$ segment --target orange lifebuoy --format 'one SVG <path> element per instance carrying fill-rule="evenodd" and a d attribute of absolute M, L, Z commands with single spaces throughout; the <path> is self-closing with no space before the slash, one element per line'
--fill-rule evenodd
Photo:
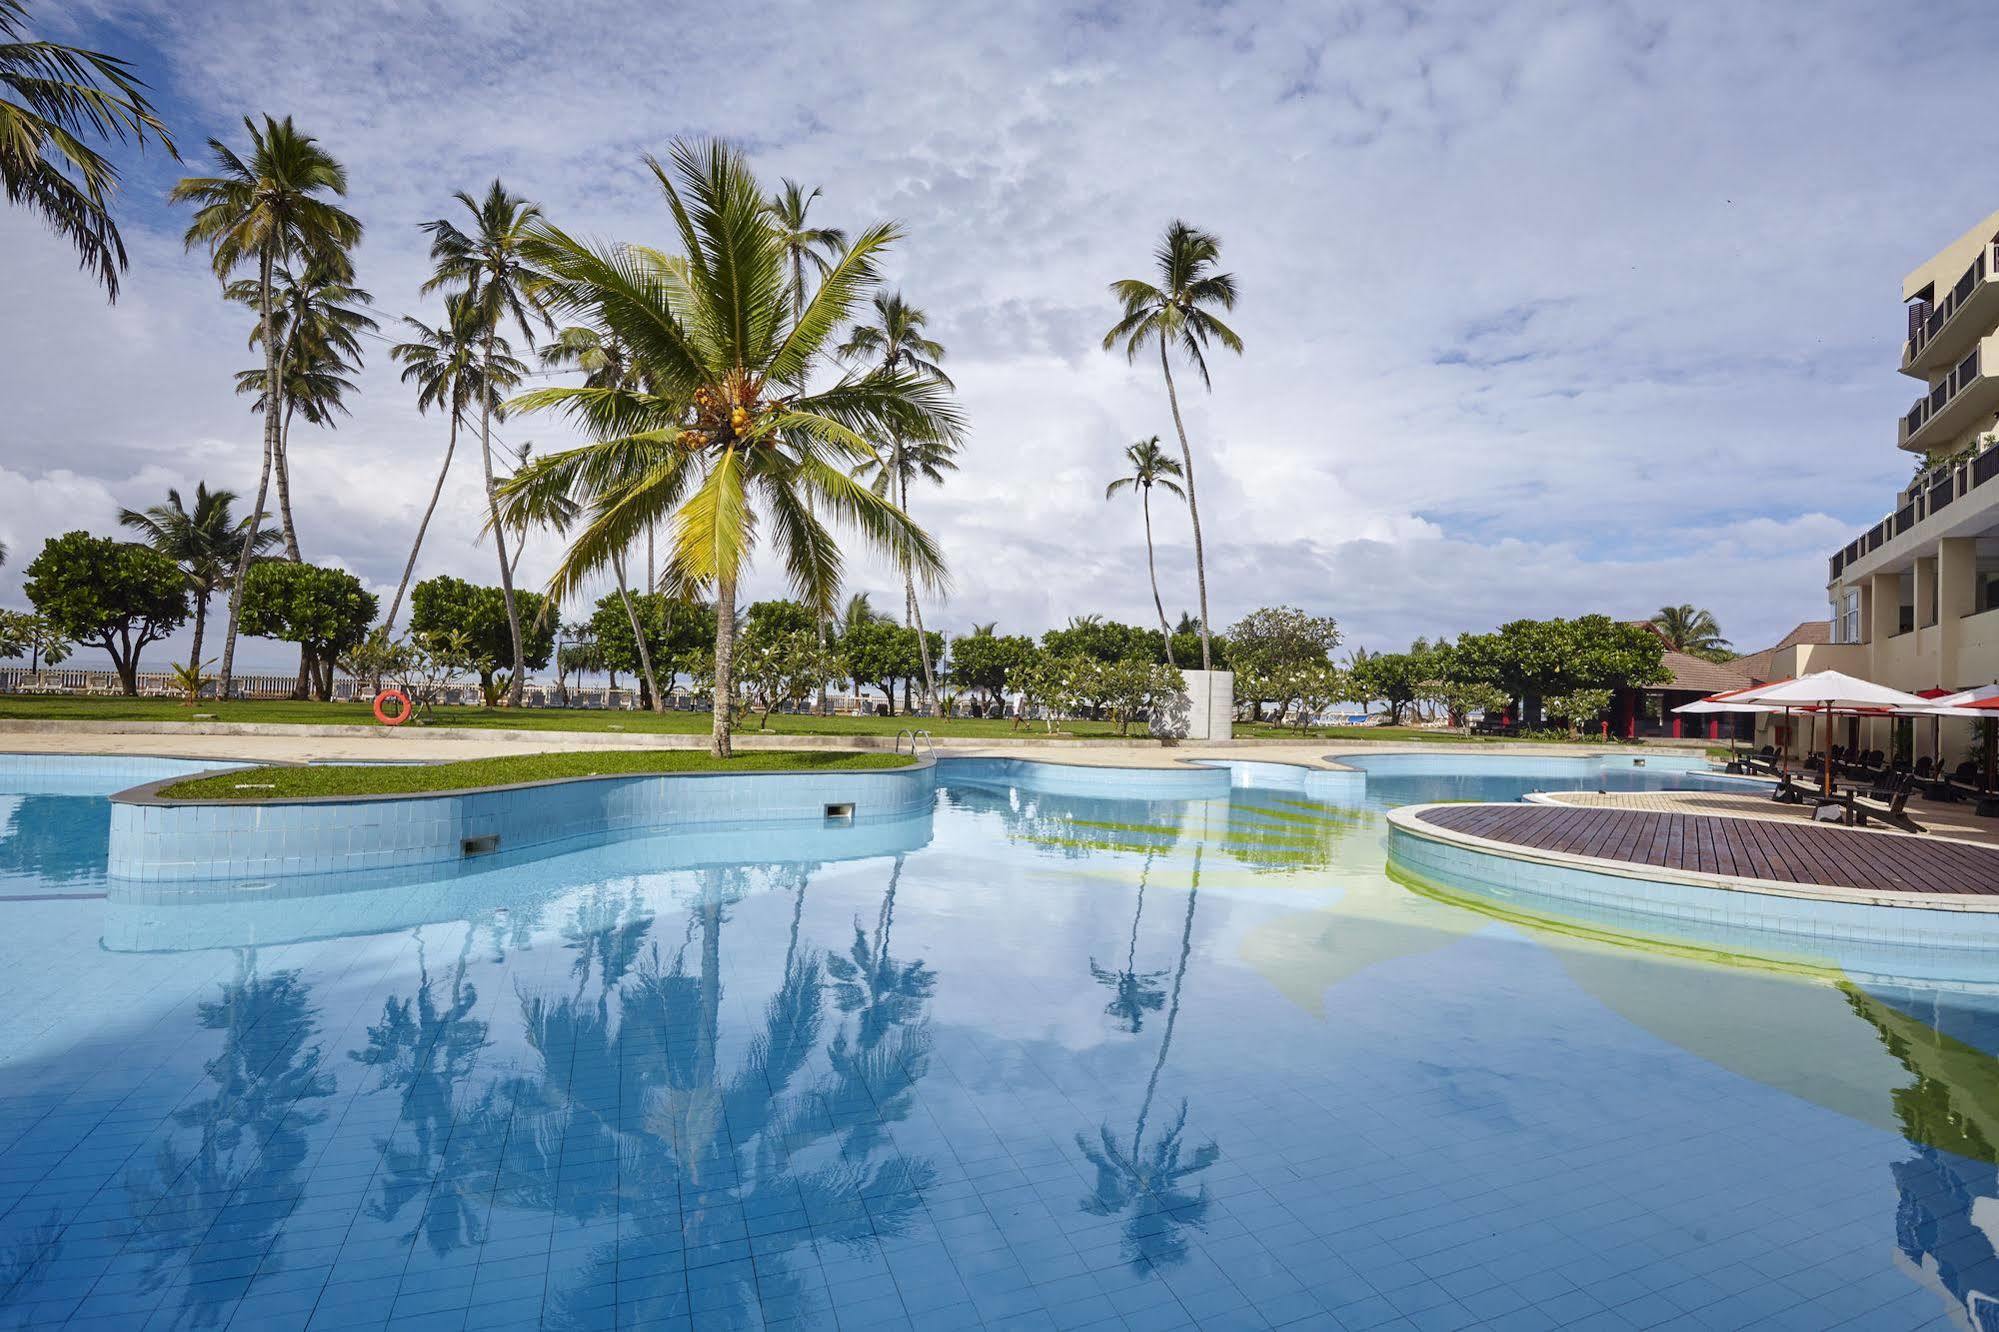
<path fill-rule="evenodd" d="M 398 726 L 407 721 L 413 711 L 411 701 L 406 693 L 398 689 L 384 689 L 377 694 L 373 702 L 373 714 L 378 722 L 386 726 Z M 399 711 L 392 717 L 385 712 L 384 703 L 393 700 L 400 704 Z"/>

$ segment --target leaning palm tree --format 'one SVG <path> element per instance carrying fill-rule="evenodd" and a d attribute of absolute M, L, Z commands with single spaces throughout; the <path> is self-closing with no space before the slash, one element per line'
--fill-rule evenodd
<path fill-rule="evenodd" d="M 805 271 L 809 264 L 822 281 L 848 242 L 843 229 L 812 226 L 808 219 L 811 206 L 823 193 L 817 186 L 809 190 L 790 178 L 782 178 L 779 189 L 765 203 L 780 231 L 790 271 L 790 293 L 794 322 L 802 314 L 807 296 Z M 827 624 L 830 607 L 814 607 L 813 614 L 817 645 L 823 653 L 827 644 Z M 823 680 L 818 688 L 817 711 L 826 712 L 826 685 Z M 801 388 L 811 368 L 809 363 L 800 370 L 798 383 Z"/>
<path fill-rule="evenodd" d="M 1181 447 L 1187 498 L 1195 547 L 1203 671 L 1212 669 L 1204 548 L 1198 511 L 1192 455 L 1171 371 L 1169 347 L 1177 347 L 1197 369 L 1204 384 L 1211 387 L 1205 353 L 1211 339 L 1240 355 L 1243 341 L 1212 311 L 1233 309 L 1238 293 L 1233 275 L 1213 271 L 1219 259 L 1219 238 L 1175 219 L 1155 252 L 1158 283 L 1133 278 L 1116 281 L 1109 288 L 1123 305 L 1122 317 L 1103 337 L 1105 350 L 1122 344 L 1131 363 L 1149 343 L 1156 343 L 1175 427 Z"/>
<path fill-rule="evenodd" d="M 1116 479 L 1106 487 L 1105 497 L 1108 501 L 1127 489 L 1136 491 L 1141 496 L 1151 587 L 1162 631 L 1168 666 L 1174 665 L 1172 650 L 1173 631 L 1166 618 L 1158 586 L 1150 510 L 1150 497 L 1154 486 L 1184 500 L 1184 493 L 1174 479 L 1184 474 L 1182 466 L 1161 450 L 1157 435 L 1127 446 L 1123 454 L 1132 470 L 1130 474 Z"/>
<path fill-rule="evenodd" d="M 25 0 L 0 0 L 0 184 L 9 202 L 30 208 L 77 251 L 80 266 L 100 283 L 114 303 L 128 258 L 109 206 L 120 180 L 118 168 L 84 139 L 144 144 L 153 137 L 178 161 L 173 141 L 145 95 L 146 86 L 124 59 L 101 52 L 28 38 Z"/>
<path fill-rule="evenodd" d="M 252 147 L 245 157 L 217 139 L 207 141 L 216 164 L 215 176 L 182 178 L 169 193 L 170 202 L 194 204 L 197 211 L 183 238 L 188 248 L 207 247 L 215 273 L 224 280 L 244 266 L 255 266 L 265 384 L 285 387 L 284 340 L 277 331 L 276 277 L 281 264 L 318 265 L 342 280 L 352 279 L 348 252 L 361 238 L 362 224 L 328 197 L 346 195 L 345 171 L 314 139 L 298 130 L 289 117 L 280 122 L 266 115 L 262 127 L 245 117 Z M 219 697 L 229 696 L 242 590 L 252 552 L 244 547 L 230 592 L 228 621 L 218 681 Z M 272 467 L 279 454 L 282 409 L 263 412 L 263 466 L 250 522 L 253 529 L 261 528 Z"/>
<path fill-rule="evenodd" d="M 857 324 L 837 351 L 847 361 L 872 362 L 884 372 L 917 375 L 946 390 L 956 387 L 938 364 L 946 353 L 942 345 L 924 335 L 927 313 L 906 303 L 900 292 L 876 292 L 872 300 L 873 322 Z M 885 449 L 877 452 L 862 464 L 858 472 L 869 476 L 877 493 L 889 498 L 905 513 L 909 510 L 909 481 L 919 476 L 941 485 L 946 470 L 954 470 L 959 431 L 893 431 Z M 935 696 L 934 674 L 922 621 L 913 572 L 905 569 L 906 616 L 909 624 L 916 630 L 927 701 Z"/>
<path fill-rule="evenodd" d="M 190 662 L 198 668 L 203 661 L 202 651 L 209 600 L 236 566 L 246 543 L 254 554 L 270 548 L 282 539 L 277 529 L 264 528 L 251 539 L 249 518 L 235 519 L 231 509 L 238 496 L 227 490 L 209 490 L 204 482 L 197 482 L 192 509 L 185 506 L 178 489 L 169 489 L 166 502 L 140 511 L 121 509 L 118 522 L 138 533 L 145 543 L 181 567 L 194 602 L 194 624 Z"/>
<path fill-rule="evenodd" d="M 403 365 L 401 381 L 417 385 L 419 412 L 437 408 L 446 412 L 449 424 L 447 448 L 384 625 L 392 630 L 429 525 L 436 509 L 454 454 L 459 428 L 476 402 L 484 412 L 496 413 L 501 410 L 500 394 L 515 388 L 527 371 L 503 338 L 495 338 L 488 357 L 479 312 L 460 296 L 446 299 L 446 322 L 434 327 L 412 317 L 403 318 L 410 340 L 392 346 L 391 356 Z"/>
<path fill-rule="evenodd" d="M 1649 622 L 1672 651 L 1695 654 L 1725 651 L 1730 647 L 1729 640 L 1722 637 L 1715 617 L 1707 610 L 1689 604 L 1661 607 Z"/>
<path fill-rule="evenodd" d="M 372 304 L 372 295 L 352 284 L 343 258 L 338 266 L 313 259 L 298 267 L 282 266 L 274 278 L 275 332 L 283 341 L 279 358 L 288 368 L 283 380 L 282 413 L 272 471 L 287 556 L 294 561 L 303 560 L 292 516 L 288 459 L 290 425 L 294 415 L 303 415 L 309 424 L 331 426 L 333 415 L 348 413 L 342 398 L 355 387 L 343 375 L 360 369 L 362 358 L 359 336 L 379 331 L 379 323 L 362 308 Z M 257 280 L 240 279 L 225 285 L 225 297 L 258 309 L 262 294 Z M 238 372 L 238 393 L 258 393 L 258 410 L 263 410 L 263 371 Z M 260 320 L 249 337 L 253 349 L 261 342 L 264 323 Z"/>
<path fill-rule="evenodd" d="M 540 207 L 512 194 L 496 178 L 482 200 L 460 190 L 454 197 L 472 215 L 472 230 L 463 230 L 446 218 L 422 224 L 432 238 L 430 254 L 436 269 L 421 290 L 426 292 L 456 287 L 482 324 L 482 357 L 490 370 L 503 322 L 513 321 L 532 349 L 535 326 L 549 324 L 539 296 L 540 279 L 523 255 L 525 241 L 542 219 Z M 491 441 L 492 412 L 483 397 L 480 406 L 480 440 L 490 524 L 494 533 L 513 654 L 508 706 L 520 707 L 526 674 L 522 631 L 498 505 Z"/>
<path fill-rule="evenodd" d="M 648 157 L 672 214 L 682 253 L 670 256 L 638 247 L 593 245 L 546 224 L 536 224 L 525 252 L 545 278 L 551 306 L 619 338 L 643 369 L 646 387 L 548 387 L 516 398 L 517 408 L 564 410 L 599 441 L 539 459 L 507 482 L 504 503 L 534 508 L 552 491 L 582 502 L 586 514 L 548 586 L 560 598 L 618 557 L 651 523 L 668 533 L 668 564 L 713 588 L 716 620 L 712 753 L 729 756 L 737 588 L 762 538 L 776 548 L 796 593 L 809 604 L 825 604 L 840 575 L 842 550 L 804 498 L 933 586 L 944 576 L 936 545 L 900 509 L 853 478 L 846 469 L 870 458 L 889 436 L 958 430 L 956 410 L 931 378 L 899 369 L 850 374 L 816 391 L 792 387 L 876 278 L 876 261 L 901 233 L 892 223 L 878 223 L 859 235 L 796 317 L 788 301 L 783 240 L 741 152 L 720 142 L 678 143 L 671 149 L 671 170 Z"/>

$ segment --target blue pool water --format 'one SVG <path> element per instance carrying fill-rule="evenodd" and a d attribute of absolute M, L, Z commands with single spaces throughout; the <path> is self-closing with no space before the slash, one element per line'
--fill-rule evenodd
<path fill-rule="evenodd" d="M 1454 774 L 1385 762 L 1339 801 L 1261 786 L 1194 801 L 1049 794 L 1028 778 L 946 766 L 934 811 L 891 823 L 622 840 L 456 875 L 146 889 L 104 877 L 104 794 L 143 778 L 77 764 L 0 775 L 0 1327 L 1327 1327 L 1998 1327 L 1999 1005 L 1979 992 L 1830 984 L 1612 946 L 1490 918 L 1404 891 L 1383 875 L 1381 807 L 1411 800 L 1517 795 L 1516 786 L 1702 780 L 1641 770 Z"/>

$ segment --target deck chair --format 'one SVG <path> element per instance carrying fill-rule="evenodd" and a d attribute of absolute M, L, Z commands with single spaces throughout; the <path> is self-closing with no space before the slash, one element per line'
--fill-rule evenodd
<path fill-rule="evenodd" d="M 1904 811 L 1913 783 L 1905 781 L 1897 784 L 1891 799 L 1885 802 L 1855 794 L 1848 797 L 1847 803 L 1854 816 L 1855 822 L 1863 826 L 1870 817 L 1907 832 L 1921 834 L 1927 830 Z"/>

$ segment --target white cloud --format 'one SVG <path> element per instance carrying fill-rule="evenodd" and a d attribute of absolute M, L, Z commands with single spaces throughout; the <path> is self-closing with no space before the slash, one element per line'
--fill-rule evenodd
<path fill-rule="evenodd" d="M 637 158 L 688 132 L 743 139 L 763 170 L 825 185 L 828 222 L 899 216 L 910 231 L 895 272 L 945 342 L 975 431 L 951 485 L 915 501 L 946 542 L 955 588 L 933 620 L 1039 629 L 1081 609 L 1150 618 L 1136 506 L 1101 498 L 1126 442 L 1171 431 L 1155 366 L 1100 352 L 1108 280 L 1140 270 L 1164 221 L 1182 215 L 1220 233 L 1245 295 L 1235 319 L 1249 355 L 1218 359 L 1212 395 L 1183 375 L 1219 622 L 1279 597 L 1333 613 L 1370 646 L 1532 614 L 1706 603 L 1745 646 L 1821 613 L 1825 553 L 1884 510 L 1905 471 L 1891 423 L 1915 390 L 1895 374 L 1900 274 L 1994 205 L 1978 172 L 1943 172 L 1906 130 L 1915 87 L 1929 124 L 1973 123 L 1983 111 L 1975 34 L 1999 28 L 1989 11 L 1940 5 L 1924 22 L 1853 2 L 1803 11 L 1722 5 L 1536 7 L 1473 3 L 1345 10 L 1263 3 L 1135 11 L 1031 5 L 945 11 L 912 2 L 813 10 L 746 2 L 723 24 L 648 3 L 596 5 L 587 22 L 525 1 L 282 7 L 102 0 L 96 38 L 152 34 L 187 147 L 250 112 L 292 113 L 346 162 L 368 234 L 359 269 L 388 316 L 421 309 L 422 221 L 497 173 L 580 231 L 629 239 L 663 238 L 662 210 Z M 254 487 L 255 422 L 228 390 L 245 329 L 162 209 L 133 206 L 130 295 L 108 309 L 31 219 L 0 212 L 0 285 L 36 316 L 0 328 L 10 407 L 0 427 L 0 529 L 22 558 L 49 532 L 153 499 L 169 479 Z M 374 346 L 353 419 L 293 445 L 307 552 L 392 587 L 443 444 Z M 475 450 L 463 445 L 423 568 L 486 578 Z M 1156 515 L 1169 613 L 1193 606 L 1190 538 L 1170 506 Z M 518 420 L 501 433 L 548 448 L 568 437 L 558 422 Z M 1919 27 L 1964 37 L 1916 59 L 1902 35 Z M 895 579 L 863 561 L 852 580 L 893 605 Z M 555 547 L 532 546 L 524 571 L 545 576 Z"/>

